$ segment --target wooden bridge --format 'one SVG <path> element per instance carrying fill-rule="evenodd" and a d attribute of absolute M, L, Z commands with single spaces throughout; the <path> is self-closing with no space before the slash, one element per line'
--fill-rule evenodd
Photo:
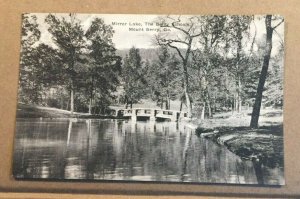
<path fill-rule="evenodd" d="M 127 109 L 123 109 L 113 108 L 114 114 L 117 117 L 126 117 L 131 118 L 132 121 L 136 121 L 139 118 L 149 118 L 150 121 L 154 121 L 157 119 L 165 119 L 173 121 L 178 121 L 182 119 L 187 117 L 187 113 L 185 112 L 173 110 L 154 109 L 150 108 L 139 108 Z"/>

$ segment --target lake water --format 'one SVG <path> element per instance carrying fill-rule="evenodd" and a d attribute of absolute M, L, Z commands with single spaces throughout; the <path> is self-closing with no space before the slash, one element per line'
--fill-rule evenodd
<path fill-rule="evenodd" d="M 254 167 L 251 161 L 244 161 L 224 147 L 216 144 L 204 138 L 196 136 L 195 132 L 181 124 L 170 122 L 160 122 L 120 120 L 76 119 L 71 120 L 65 119 L 17 119 L 13 172 L 15 177 L 19 179 L 69 179 L 102 180 L 149 181 L 189 182 L 210 183 L 223 183 L 254 184 L 258 183 Z M 281 169 L 262 168 L 264 183 L 276 185 L 283 184 L 283 173 Z"/>

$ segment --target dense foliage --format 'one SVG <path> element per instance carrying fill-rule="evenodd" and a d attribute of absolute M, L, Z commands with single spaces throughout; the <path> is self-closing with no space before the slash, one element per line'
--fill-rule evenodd
<path fill-rule="evenodd" d="M 73 14 L 64 17 L 60 17 L 50 14 L 46 17 L 45 21 L 49 26 L 48 30 L 52 37 L 53 42 L 56 46 L 49 46 L 38 42 L 40 33 L 35 16 L 24 15 L 22 30 L 22 43 L 20 81 L 20 88 L 19 97 L 21 102 L 36 104 L 55 107 L 63 109 L 69 109 L 71 112 L 76 111 L 86 112 L 88 109 L 90 114 L 95 111 L 103 113 L 115 96 L 113 94 L 119 84 L 119 78 L 121 67 L 121 57 L 116 55 L 116 50 L 112 41 L 112 37 L 114 32 L 111 26 L 105 24 L 103 20 L 98 18 L 94 19 L 87 31 L 84 31 L 80 20 Z"/>
<path fill-rule="evenodd" d="M 161 17 L 157 19 L 163 28 L 173 29 L 167 32 L 161 31 L 154 35 L 157 47 L 152 49 L 140 49 L 133 47 L 128 50 L 117 50 L 112 40 L 114 33 L 112 26 L 105 24 L 104 19 L 94 18 L 89 27 L 84 29 L 82 23 L 74 14 L 59 16 L 49 14 L 44 21 L 48 26 L 48 31 L 52 37 L 53 46 L 49 46 L 39 41 L 41 34 L 36 16 L 25 14 L 23 18 L 19 101 L 26 103 L 37 104 L 75 111 L 94 113 L 105 113 L 110 105 L 123 106 L 128 108 L 144 99 L 153 102 L 159 107 L 166 109 L 186 109 L 189 115 L 201 118 L 212 117 L 214 113 L 222 111 L 233 111 L 240 112 L 244 109 L 249 109 L 254 104 L 260 79 L 265 79 L 262 103 L 266 106 L 282 107 L 283 103 L 283 44 L 273 54 L 269 56 L 270 66 L 265 77 L 261 77 L 261 70 L 266 60 L 266 49 L 270 41 L 265 39 L 266 35 L 257 37 L 254 16 L 211 16 Z M 275 17 L 271 20 L 279 25 L 273 26 L 274 31 L 282 22 L 282 18 Z"/>

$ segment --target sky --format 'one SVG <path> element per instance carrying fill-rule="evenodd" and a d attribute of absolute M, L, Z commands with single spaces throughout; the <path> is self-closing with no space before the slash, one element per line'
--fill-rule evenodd
<path fill-rule="evenodd" d="M 153 35 L 157 32 L 153 31 L 129 31 L 129 22 L 131 27 L 141 27 L 139 26 L 132 26 L 135 23 L 141 23 L 143 28 L 145 29 L 145 22 L 150 22 L 156 19 L 158 15 L 135 15 L 113 14 L 114 15 L 106 14 L 77 14 L 77 18 L 81 20 L 83 28 L 86 31 L 90 25 L 94 18 L 98 17 L 103 19 L 105 23 L 113 26 L 115 33 L 113 37 L 113 41 L 117 49 L 126 49 L 130 48 L 134 46 L 138 48 L 155 48 L 152 41 Z M 41 31 L 41 41 L 52 46 L 51 35 L 47 32 L 48 26 L 44 21 L 47 14 L 35 14 L 38 18 L 39 27 Z M 125 25 L 120 25 L 120 24 L 128 23 Z M 57 17 L 61 14 L 56 14 Z M 114 24 L 118 23 L 119 25 Z"/>
<path fill-rule="evenodd" d="M 154 24 L 152 25 L 148 23 L 155 21 L 160 15 L 143 15 L 121 14 L 77 14 L 76 17 L 80 20 L 85 32 L 87 30 L 94 18 L 98 17 L 103 19 L 105 23 L 113 26 L 115 33 L 112 39 L 117 49 L 127 49 L 133 46 L 137 48 L 152 48 L 156 47 L 153 41 L 153 37 L 157 33 L 156 29 L 159 27 Z M 47 31 L 48 25 L 44 21 L 48 13 L 32 13 L 37 16 L 39 27 L 41 31 L 41 37 L 40 41 L 47 44 L 52 46 L 54 45 L 51 39 L 51 34 Z M 251 35 L 254 35 L 254 22 L 256 27 L 257 33 L 256 38 L 262 37 L 265 33 L 265 28 L 264 21 L 262 17 L 257 16 L 254 21 L 251 25 L 250 29 L 251 31 Z M 283 39 L 284 27 L 284 23 L 277 28 L 278 33 L 274 34 L 273 39 L 273 46 L 275 52 L 279 45 L 279 44 Z M 54 14 L 57 16 L 68 16 L 68 14 Z M 135 29 L 139 31 L 134 31 L 133 28 L 137 28 Z M 277 35 L 281 35 L 280 37 Z"/>

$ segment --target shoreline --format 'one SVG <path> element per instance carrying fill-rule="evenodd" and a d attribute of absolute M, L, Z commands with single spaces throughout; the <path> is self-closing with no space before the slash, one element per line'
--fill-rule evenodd
<path fill-rule="evenodd" d="M 44 107 L 32 105 L 22 104 L 18 104 L 17 107 L 16 118 L 18 119 L 31 118 L 42 118 L 59 119 L 63 118 L 92 119 L 123 119 L 127 117 L 119 117 L 108 115 L 93 114 L 76 112 L 71 113 L 70 111 L 54 108 L 48 107 Z"/>
<path fill-rule="evenodd" d="M 224 146 L 230 151 L 238 156 L 244 160 L 249 160 L 256 164 L 273 168 L 283 168 L 284 166 L 283 144 L 282 125 L 276 126 L 263 126 L 258 129 L 252 129 L 249 127 L 222 127 L 211 129 L 198 127 L 195 132 L 197 136 L 203 137 L 210 140 L 219 145 Z"/>

